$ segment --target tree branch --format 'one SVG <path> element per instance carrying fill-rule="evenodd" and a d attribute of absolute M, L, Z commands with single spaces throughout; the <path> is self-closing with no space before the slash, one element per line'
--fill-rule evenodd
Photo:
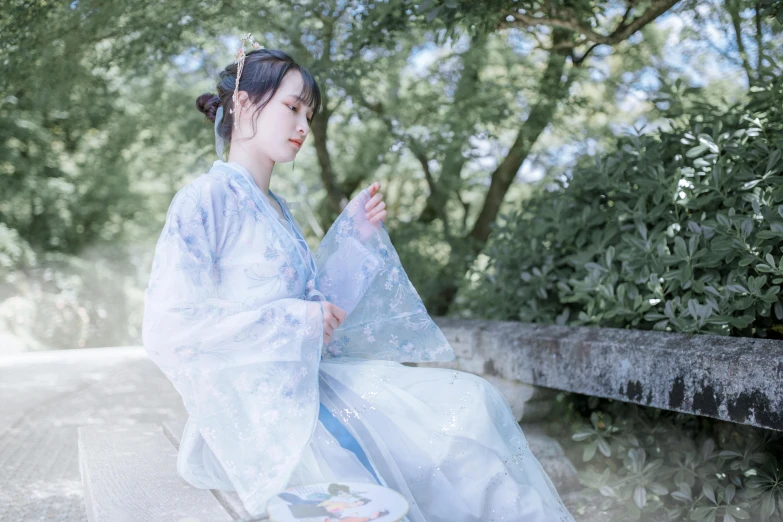
<path fill-rule="evenodd" d="M 358 100 L 361 105 L 377 115 L 390 131 L 392 135 L 403 141 L 407 142 L 409 148 L 422 166 L 424 173 L 427 182 L 431 193 L 437 190 L 436 184 L 429 168 L 428 159 L 419 145 L 413 138 L 407 135 L 402 135 L 395 131 L 391 121 L 386 114 L 384 106 L 381 102 L 371 102 L 364 97 L 363 93 L 358 91 L 351 94 Z"/>
<path fill-rule="evenodd" d="M 470 207 L 470 203 L 465 201 L 464 200 L 459 190 L 457 190 L 456 195 L 458 200 L 463 207 L 463 216 L 461 230 L 463 233 L 467 228 L 467 223 Z"/>
<path fill-rule="evenodd" d="M 755 2 L 755 22 L 756 30 L 757 58 L 757 65 L 756 69 L 760 75 L 761 74 L 763 53 L 763 35 L 762 31 L 761 10 L 761 6 L 759 2 Z"/>
<path fill-rule="evenodd" d="M 593 43 L 582 55 L 578 57 L 571 53 L 572 62 L 576 67 L 581 66 L 584 61 L 589 55 L 597 46 L 602 45 L 599 43 Z"/>
<path fill-rule="evenodd" d="M 593 28 L 574 18 L 559 18 L 539 17 L 517 12 L 511 12 L 506 14 L 515 20 L 509 21 L 503 20 L 498 24 L 498 28 L 517 27 L 526 27 L 544 25 L 566 29 L 582 35 L 589 41 L 599 44 L 612 45 L 625 40 L 632 34 L 645 26 L 676 4 L 680 0 L 657 0 L 641 15 L 626 23 L 626 19 L 632 8 L 630 4 L 620 23 L 614 31 L 607 35 L 596 32 Z"/>
<path fill-rule="evenodd" d="M 735 38 L 739 54 L 742 60 L 742 64 L 748 78 L 749 85 L 754 84 L 754 75 L 747 55 L 742 37 L 741 19 L 739 15 L 739 7 L 733 2 L 727 2 L 726 7 L 730 15 L 735 34 Z"/>
<path fill-rule="evenodd" d="M 485 63 L 485 51 L 488 38 L 487 33 L 479 33 L 470 38 L 470 46 L 461 56 L 462 68 L 447 115 L 446 120 L 450 122 L 449 127 L 454 134 L 454 138 L 446 143 L 443 151 L 441 172 L 438 181 L 437 190 L 432 191 L 427 198 L 425 206 L 419 216 L 418 221 L 422 223 L 428 223 L 438 217 L 443 221 L 444 227 L 448 226 L 446 211 L 446 207 L 453 193 L 459 191 L 462 184 L 461 173 L 465 163 L 462 151 L 463 145 L 473 133 L 477 119 L 477 114 L 473 109 L 475 93 L 480 89 L 480 72 Z"/>
<path fill-rule="evenodd" d="M 575 76 L 572 72 L 563 80 L 566 64 L 566 53 L 553 53 L 549 57 L 546 69 L 539 81 L 539 92 L 543 95 L 532 108 L 527 119 L 518 129 L 517 136 L 506 157 L 491 175 L 490 185 L 480 212 L 469 235 L 475 240 L 478 247 L 483 247 L 489 236 L 492 223 L 494 223 L 506 194 L 517 173 L 541 134 L 552 119 L 558 105 L 567 95 L 570 84 Z M 554 31 L 554 37 L 558 42 L 571 37 L 569 32 L 559 29 Z"/>

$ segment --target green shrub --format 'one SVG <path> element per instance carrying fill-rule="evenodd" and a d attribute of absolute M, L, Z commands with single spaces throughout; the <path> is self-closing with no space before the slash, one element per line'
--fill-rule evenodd
<path fill-rule="evenodd" d="M 485 251 L 489 265 L 471 278 L 478 282 L 464 292 L 457 307 L 483 317 L 535 322 L 780 338 L 783 309 L 779 296 L 783 274 L 783 176 L 783 80 L 764 88 L 754 88 L 751 103 L 720 113 L 705 108 L 701 114 L 672 120 L 671 129 L 620 138 L 615 152 L 598 158 L 584 158 L 573 172 L 572 178 L 551 192 L 542 190 L 496 229 Z"/>
<path fill-rule="evenodd" d="M 561 440 L 571 460 L 580 464 L 580 481 L 585 487 L 597 489 L 607 498 L 604 507 L 617 513 L 613 521 L 649 519 L 668 520 L 779 522 L 783 520 L 783 434 L 717 420 L 577 394 L 569 394 L 554 418 L 559 419 L 550 429 L 553 433 L 572 433 L 571 439 L 577 443 Z"/>
<path fill-rule="evenodd" d="M 779 298 L 783 272 L 783 80 L 764 88 L 754 87 L 750 103 L 725 110 L 672 98 L 667 101 L 674 116 L 669 129 L 619 139 L 616 150 L 602 157 L 581 159 L 570 178 L 553 191 L 542 190 L 494 231 L 486 250 L 486 268 L 473 270 L 471 287 L 464 289 L 457 303 L 463 314 L 525 322 L 599 326 L 739 336 L 783 338 L 783 304 Z M 610 400 L 565 394 L 564 406 L 572 411 L 570 430 L 562 425 L 551 433 L 572 435 L 566 442 L 574 462 L 584 461 L 579 477 L 585 487 L 598 489 L 621 520 L 653 519 L 715 521 L 783 521 L 783 440 L 775 432 Z"/>

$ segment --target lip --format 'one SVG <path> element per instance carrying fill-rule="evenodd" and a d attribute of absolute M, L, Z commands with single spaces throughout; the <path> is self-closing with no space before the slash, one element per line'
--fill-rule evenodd
<path fill-rule="evenodd" d="M 302 144 L 302 141 L 298 140 L 290 139 L 289 141 L 293 143 L 299 148 L 301 148 Z"/>

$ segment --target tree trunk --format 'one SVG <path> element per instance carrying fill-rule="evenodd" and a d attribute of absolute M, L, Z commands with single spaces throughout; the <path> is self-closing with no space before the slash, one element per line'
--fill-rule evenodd
<path fill-rule="evenodd" d="M 542 97 L 531 110 L 529 116 L 520 130 L 507 156 L 492 174 L 491 181 L 483 206 L 470 234 L 482 247 L 489 236 L 491 224 L 495 221 L 505 196 L 515 177 L 540 135 L 552 119 L 559 103 L 567 94 L 569 82 L 562 79 L 566 61 L 567 50 L 551 51 L 546 69 L 540 81 L 540 86 L 538 90 Z M 570 37 L 561 30 L 554 30 L 554 45 Z"/>
<path fill-rule="evenodd" d="M 732 22 L 737 49 L 741 59 L 743 67 L 746 73 L 750 87 L 754 84 L 755 79 L 753 70 L 750 63 L 745 47 L 743 39 L 741 23 L 742 21 L 739 12 L 741 8 L 736 2 L 727 2 L 726 7 L 730 15 Z"/>
<path fill-rule="evenodd" d="M 445 208 L 452 195 L 461 189 L 461 171 L 466 161 L 462 154 L 462 147 L 473 132 L 475 122 L 474 113 L 470 106 L 474 94 L 480 87 L 479 74 L 481 67 L 485 62 L 485 56 L 487 33 L 478 33 L 472 40 L 470 48 L 463 54 L 463 70 L 455 90 L 454 99 L 449 111 L 451 116 L 447 121 L 455 122 L 455 126 L 459 127 L 452 141 L 446 149 L 441 170 L 441 174 L 427 198 L 425 206 L 418 219 L 423 223 L 429 223 L 438 218 L 445 219 Z"/>
<path fill-rule="evenodd" d="M 314 144 L 321 173 L 322 181 L 327 193 L 325 209 L 320 214 L 321 226 L 326 230 L 341 212 L 347 201 L 337 182 L 327 145 L 328 137 L 328 122 L 330 115 L 327 105 L 327 97 L 322 92 L 322 102 L 323 110 L 313 118 L 312 129 Z"/>
<path fill-rule="evenodd" d="M 538 103 L 532 108 L 529 116 L 520 129 L 514 143 L 505 159 L 492 174 L 491 183 L 482 208 L 472 230 L 462 241 L 452 244 L 452 251 L 447 264 L 441 271 L 438 278 L 440 288 L 436 296 L 431 299 L 427 307 L 435 315 L 445 315 L 452 303 L 465 273 L 485 245 L 504 198 L 520 167 L 529 154 L 533 146 L 554 115 L 560 101 L 567 95 L 569 82 L 563 78 L 567 56 L 571 49 L 563 48 L 551 51 L 546 69 L 540 81 L 539 92 L 542 96 Z M 568 30 L 554 29 L 553 44 L 564 42 L 571 38 Z"/>

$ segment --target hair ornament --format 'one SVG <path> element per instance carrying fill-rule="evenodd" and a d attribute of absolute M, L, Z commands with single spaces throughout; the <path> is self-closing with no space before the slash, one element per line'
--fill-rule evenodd
<path fill-rule="evenodd" d="M 241 47 L 237 50 L 236 55 L 237 70 L 235 88 L 232 98 L 232 107 L 229 112 L 234 115 L 233 118 L 235 128 L 238 128 L 240 106 L 238 103 L 238 96 L 240 79 L 243 69 L 246 55 L 245 48 L 246 44 L 252 46 L 255 51 L 263 48 L 263 46 L 254 40 L 254 38 L 251 33 L 247 33 L 241 40 Z"/>
<path fill-rule="evenodd" d="M 225 149 L 226 140 L 221 137 L 219 131 L 220 126 L 221 126 L 224 113 L 224 109 L 223 106 L 219 106 L 216 113 L 216 117 L 214 125 L 215 142 L 216 150 L 219 159 L 223 161 L 223 153 Z"/>

